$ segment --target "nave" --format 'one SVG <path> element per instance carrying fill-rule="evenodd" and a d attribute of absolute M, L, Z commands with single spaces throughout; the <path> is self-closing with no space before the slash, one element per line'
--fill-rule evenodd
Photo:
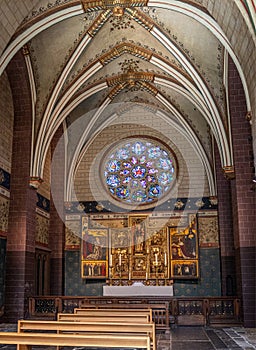
<path fill-rule="evenodd" d="M 240 327 L 214 328 L 215 327 L 181 326 L 170 329 L 170 333 L 157 332 L 157 350 L 252 350 L 256 349 L 256 329 Z M 0 324 L 0 331 L 16 331 L 16 324 Z M 0 350 L 16 350 L 16 345 L 0 345 Z M 33 349 L 48 350 L 52 350 L 56 347 L 33 347 Z M 82 350 L 82 348 L 75 347 L 71 350 Z M 67 347 L 62 349 L 65 350 L 72 349 Z"/>

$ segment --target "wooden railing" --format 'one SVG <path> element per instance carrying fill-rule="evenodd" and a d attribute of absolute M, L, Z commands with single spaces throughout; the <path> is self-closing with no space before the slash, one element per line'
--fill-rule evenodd
<path fill-rule="evenodd" d="M 42 318 L 47 317 L 52 320 L 56 318 L 57 313 L 73 313 L 74 308 L 78 308 L 85 304 L 122 304 L 127 307 L 130 304 L 144 304 L 158 304 L 168 302 L 169 308 L 169 319 L 171 324 L 184 325 L 241 325 L 241 319 L 240 300 L 235 297 L 193 297 L 189 298 L 183 297 L 144 297 L 140 298 L 134 297 L 94 297 L 48 296 L 36 297 L 29 298 L 29 318 Z"/>

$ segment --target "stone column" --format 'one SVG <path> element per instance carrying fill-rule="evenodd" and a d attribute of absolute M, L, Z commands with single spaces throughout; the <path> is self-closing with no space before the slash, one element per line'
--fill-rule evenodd
<path fill-rule="evenodd" d="M 50 221 L 49 238 L 51 253 L 51 268 L 50 277 L 51 295 L 63 295 L 64 289 L 64 253 L 65 235 L 64 212 L 64 182 L 65 164 L 64 141 L 61 137 L 63 133 L 62 124 L 57 131 L 51 143 L 51 150 L 54 157 L 51 169 L 51 188 L 55 196 L 51 196 Z"/>
<path fill-rule="evenodd" d="M 221 163 L 219 153 L 217 147 L 215 147 L 216 176 L 217 182 L 218 206 L 218 216 L 219 234 L 221 258 L 222 291 L 223 296 L 227 296 L 236 295 L 236 280 L 235 257 L 234 240 L 233 229 L 232 208 L 231 185 L 231 179 L 229 179 L 225 176 L 221 166 Z"/>
<path fill-rule="evenodd" d="M 30 165 L 32 118 L 30 89 L 26 66 L 23 54 L 19 51 L 8 66 L 7 71 L 13 96 L 14 112 L 13 146 L 12 155 L 11 184 L 11 191 L 7 242 L 5 300 L 5 314 L 8 321 L 13 322 L 20 318 L 24 317 L 27 311 L 28 301 L 28 297 L 34 294 L 35 250 L 35 213 L 37 198 L 36 191 L 29 186 L 30 180 Z"/>

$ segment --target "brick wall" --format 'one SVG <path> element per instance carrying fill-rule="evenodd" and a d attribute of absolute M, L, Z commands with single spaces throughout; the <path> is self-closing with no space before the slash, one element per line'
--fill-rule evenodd
<path fill-rule="evenodd" d="M 209 0 L 203 0 L 202 3 L 207 9 L 223 30 L 232 46 L 235 53 L 240 63 L 244 73 L 249 92 L 251 105 L 253 134 L 254 135 L 253 144 L 254 154 L 256 154 L 256 98 L 255 100 L 256 92 L 256 67 L 255 63 L 256 59 L 255 40 L 255 33 L 252 29 L 250 30 L 245 20 L 247 16 L 241 0 L 241 6 L 245 13 L 243 17 L 235 1 Z M 248 22 L 250 22 L 248 17 Z M 255 164 L 256 166 L 256 159 Z"/>
<path fill-rule="evenodd" d="M 231 180 L 227 179 L 224 175 L 221 165 L 220 157 L 218 151 L 217 146 L 215 146 L 215 153 L 217 189 L 218 203 L 218 217 L 219 221 L 220 243 L 221 260 L 222 282 L 222 295 L 236 295 L 236 280 L 235 257 L 234 241 L 233 224 L 232 205 L 231 186 Z"/>
<path fill-rule="evenodd" d="M 1 127 L 0 132 L 0 167 L 10 173 L 11 169 L 12 148 L 13 128 L 13 105 L 11 91 L 9 81 L 5 72 L 0 78 L 0 92 L 1 90 L 0 99 L 0 123 Z"/>
<path fill-rule="evenodd" d="M 152 113 L 146 111 L 142 108 L 139 107 L 118 118 L 118 124 L 113 124 L 102 131 L 88 148 L 81 161 L 75 177 L 75 194 L 78 200 L 85 201 L 106 199 L 103 194 L 102 185 L 99 174 L 101 158 L 108 149 L 121 139 L 124 138 L 137 135 L 146 136 L 158 139 L 168 145 L 175 155 L 177 159 L 178 171 L 177 185 L 171 195 L 173 197 L 194 197 L 209 196 L 209 189 L 203 166 L 196 153 L 189 142 L 176 130 L 158 117 Z M 72 200 L 76 200 L 75 195 Z"/>
<path fill-rule="evenodd" d="M 0 78 L 0 124 L 1 125 L 0 132 L 0 169 L 1 175 L 0 184 L 1 186 L 0 191 L 0 232 L 4 235 L 6 234 L 8 225 L 9 207 L 9 178 L 11 171 L 12 150 L 13 132 L 13 123 L 14 115 L 12 97 L 9 81 L 6 72 Z"/>
<path fill-rule="evenodd" d="M 253 159 L 251 127 L 246 118 L 246 109 L 244 91 L 235 66 L 231 60 L 229 62 L 229 92 L 230 110 L 233 140 L 234 159 L 235 169 L 235 179 L 232 185 L 232 197 L 234 205 L 233 208 L 233 217 L 238 219 L 234 224 L 235 247 L 237 258 L 237 269 L 238 291 L 242 294 L 244 315 L 244 324 L 248 327 L 256 327 L 256 303 L 255 274 L 256 262 L 255 258 L 256 254 L 255 217 L 256 217 L 255 192 L 253 189 L 252 179 L 254 170 Z"/>
<path fill-rule="evenodd" d="M 50 190 L 51 172 L 51 151 L 49 148 L 49 150 L 47 153 L 44 166 L 43 175 L 43 183 L 39 186 L 38 191 L 38 193 L 48 199 L 50 199 Z"/>
<path fill-rule="evenodd" d="M 14 33 L 22 21 L 28 14 L 37 3 L 39 3 L 39 0 L 28 0 L 24 1 L 8 0 L 2 0 L 0 8 L 0 51 L 1 53 L 6 46 L 11 37 Z"/>

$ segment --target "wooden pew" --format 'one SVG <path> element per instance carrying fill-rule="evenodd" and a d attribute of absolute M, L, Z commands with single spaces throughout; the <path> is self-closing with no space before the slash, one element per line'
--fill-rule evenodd
<path fill-rule="evenodd" d="M 104 315 L 96 315 L 98 316 L 93 315 L 73 314 L 63 313 L 59 313 L 57 316 L 57 320 L 59 321 L 88 322 L 109 322 L 130 323 L 150 323 L 149 315 L 139 315 L 127 314 L 123 313 L 123 315 L 117 315 L 111 314 L 110 310 L 109 313 Z"/>
<path fill-rule="evenodd" d="M 111 337 L 107 334 L 76 334 L 72 336 L 69 334 L 53 334 L 37 333 L 28 333 L 6 332 L 0 332 L 0 344 L 4 344 L 8 345 L 11 344 L 18 345 L 20 350 L 28 350 L 32 348 L 32 345 L 49 346 L 70 346 L 72 347 L 77 346 L 105 348 L 143 348 L 150 350 L 150 337 L 147 335 L 130 335 L 126 336 L 120 335 L 111 335 Z"/>
<path fill-rule="evenodd" d="M 148 315 L 149 316 L 149 320 L 151 323 L 153 319 L 152 316 L 152 309 L 142 309 L 144 308 L 138 309 L 127 309 L 123 310 L 119 308 L 109 308 L 92 309 L 82 308 L 75 308 L 74 311 L 75 314 L 90 315 L 95 315 L 103 316 L 110 313 L 114 315 L 117 315 L 122 316 L 128 314 L 132 316 L 144 315 Z"/>
<path fill-rule="evenodd" d="M 152 309 L 153 321 L 155 324 L 156 330 L 163 330 L 167 332 L 171 331 L 170 330 L 169 309 L 169 302 L 159 303 L 151 303 L 147 304 L 139 303 L 102 303 L 96 303 L 94 304 L 90 303 L 86 303 L 83 299 L 79 305 L 79 309 L 113 309 L 120 309 L 125 310 L 148 309 Z"/>
<path fill-rule="evenodd" d="M 88 334 L 107 334 L 110 336 L 118 334 L 127 336 L 130 335 L 148 335 L 151 341 L 152 349 L 156 350 L 155 327 L 155 323 L 138 323 L 100 322 L 72 322 L 52 321 L 30 320 L 19 320 L 17 332 L 20 333 L 28 331 L 48 331 L 46 332 L 52 331 L 60 333 L 67 332 L 80 333 L 80 332 Z"/>

